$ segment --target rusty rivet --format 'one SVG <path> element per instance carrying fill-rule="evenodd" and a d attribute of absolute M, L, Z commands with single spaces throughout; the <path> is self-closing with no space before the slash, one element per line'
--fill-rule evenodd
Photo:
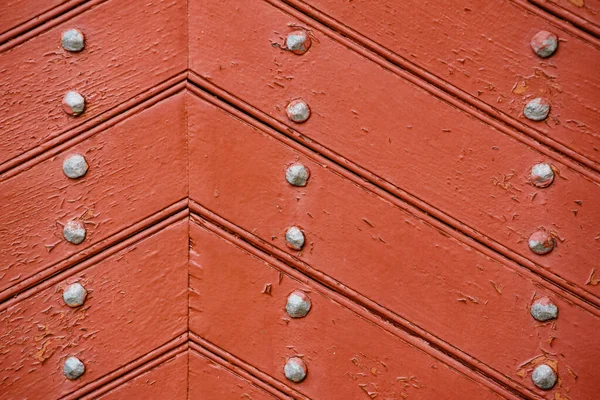
<path fill-rule="evenodd" d="M 70 29 L 64 32 L 63 31 L 61 42 L 63 48 L 68 51 L 73 52 L 79 52 L 83 50 L 85 46 L 85 42 L 83 33 L 77 29 Z"/>
<path fill-rule="evenodd" d="M 544 163 L 540 163 L 535 165 L 531 168 L 531 172 L 530 179 L 533 185 L 537 187 L 544 188 L 549 186 L 553 182 L 554 178 L 554 172 L 552 168 L 549 164 Z"/>
<path fill-rule="evenodd" d="M 545 390 L 549 390 L 553 388 L 557 380 L 557 377 L 555 372 L 551 367 L 546 364 L 539 364 L 533 371 L 532 376 L 532 380 L 535 385 L 539 388 Z"/>
<path fill-rule="evenodd" d="M 287 360 L 284 369 L 284 373 L 287 379 L 291 381 L 296 383 L 300 382 L 304 380 L 307 374 L 307 368 L 306 364 L 302 358 L 296 357 L 292 357 Z"/>
<path fill-rule="evenodd" d="M 523 112 L 526 118 L 533 121 L 541 121 L 546 119 L 550 111 L 550 105 L 547 99 L 541 98 L 535 98 L 527 103 L 525 107 Z"/>
<path fill-rule="evenodd" d="M 308 105 L 303 99 L 297 99 L 290 102 L 286 108 L 286 113 L 289 120 L 296 123 L 302 123 L 306 122 L 309 118 L 311 114 L 310 109 Z"/>
<path fill-rule="evenodd" d="M 295 250 L 301 250 L 304 245 L 305 241 L 304 235 L 302 231 L 298 227 L 292 226 L 286 232 L 286 242 L 287 246 Z"/>
<path fill-rule="evenodd" d="M 300 164 L 294 164 L 289 166 L 286 172 L 286 179 L 288 183 L 294 186 L 301 187 L 306 186 L 308 178 L 310 177 L 310 173 L 308 169 L 304 165 Z"/>
<path fill-rule="evenodd" d="M 531 40 L 530 45 L 533 50 L 539 57 L 544 58 L 550 57 L 556 50 L 558 46 L 558 39 L 556 35 L 547 31 L 539 31 Z"/>
<path fill-rule="evenodd" d="M 63 108 L 66 113 L 70 115 L 76 116 L 82 114 L 85 109 L 85 100 L 83 96 L 79 93 L 75 91 L 70 91 L 66 93 L 63 99 Z"/>
<path fill-rule="evenodd" d="M 530 312 L 533 318 L 541 322 L 544 322 L 553 319 L 557 318 L 558 314 L 558 309 L 556 305 L 551 302 L 549 298 L 544 297 L 535 301 L 531 307 Z"/>
<path fill-rule="evenodd" d="M 288 296 L 286 306 L 286 311 L 289 316 L 293 318 L 302 318 L 306 316 L 311 308 L 311 303 L 310 299 L 303 291 L 296 290 Z"/>
<path fill-rule="evenodd" d="M 66 223 L 63 229 L 63 235 L 66 240 L 71 243 L 76 244 L 80 244 L 85 239 L 86 235 L 86 231 L 84 226 L 81 222 L 72 220 Z"/>
<path fill-rule="evenodd" d="M 63 299 L 66 304 L 70 307 L 74 308 L 83 305 L 87 296 L 87 291 L 82 285 L 78 283 L 74 283 L 67 288 L 63 293 Z"/>
<path fill-rule="evenodd" d="M 66 176 L 72 179 L 76 179 L 81 177 L 85 175 L 88 169 L 88 165 L 85 159 L 81 154 L 75 154 L 68 157 L 63 163 L 63 171 Z"/>
<path fill-rule="evenodd" d="M 63 371 L 65 376 L 70 380 L 74 380 L 78 378 L 85 373 L 85 367 L 82 361 L 76 357 L 72 356 L 65 361 Z"/>
<path fill-rule="evenodd" d="M 555 245 L 555 239 L 552 235 L 547 232 L 543 231 L 537 231 L 531 235 L 528 241 L 528 244 L 531 251 L 539 255 L 547 254 L 552 251 Z"/>
<path fill-rule="evenodd" d="M 297 30 L 289 33 L 286 39 L 286 49 L 291 52 L 295 54 L 301 55 L 307 52 L 311 46 L 312 42 L 310 38 L 306 32 L 301 30 Z"/>

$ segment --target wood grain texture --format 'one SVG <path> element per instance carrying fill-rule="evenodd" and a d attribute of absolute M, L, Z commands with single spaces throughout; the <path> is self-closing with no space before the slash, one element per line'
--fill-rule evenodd
<path fill-rule="evenodd" d="M 102 240 L 187 196 L 187 181 L 186 172 L 187 158 L 184 96 L 180 94 L 169 98 L 104 131 L 0 183 L 0 266 L 0 289 L 5 289 L 43 269 Z M 88 174 L 76 180 L 69 179 L 63 174 L 62 165 L 65 158 L 76 153 L 84 155 L 89 166 Z M 83 221 L 87 229 L 86 240 L 77 246 L 67 242 L 62 237 L 63 224 L 72 219 Z"/>
<path fill-rule="evenodd" d="M 79 273 L 1 312 L 0 319 L 2 336 L 0 356 L 0 390 L 6 399 L 43 398 L 59 398 L 142 356 L 187 330 L 188 224 L 185 219 L 133 245 Z M 62 298 L 63 288 L 74 282 L 80 282 L 89 292 L 84 306 L 72 308 L 65 305 Z M 62 375 L 64 359 L 75 354 L 85 363 L 86 371 L 80 379 L 71 382 Z"/>

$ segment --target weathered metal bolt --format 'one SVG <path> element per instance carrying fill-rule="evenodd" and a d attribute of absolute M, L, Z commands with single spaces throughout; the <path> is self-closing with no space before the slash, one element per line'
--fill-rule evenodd
<path fill-rule="evenodd" d="M 550 110 L 550 105 L 547 99 L 541 98 L 535 98 L 527 103 L 525 107 L 523 112 L 526 118 L 533 121 L 541 121 L 547 118 L 549 114 Z"/>
<path fill-rule="evenodd" d="M 292 357 L 287 360 L 284 369 L 284 373 L 287 379 L 291 381 L 296 383 L 300 382 L 304 380 L 307 374 L 307 368 L 306 364 L 302 358 L 296 357 Z"/>
<path fill-rule="evenodd" d="M 558 46 L 558 39 L 556 35 L 547 31 L 539 31 L 531 40 L 530 45 L 533 50 L 539 57 L 544 58 L 550 57 L 556 50 Z"/>
<path fill-rule="evenodd" d="M 289 295 L 287 299 L 286 307 L 286 311 L 289 316 L 293 318 L 302 318 L 307 315 L 311 308 L 311 301 L 309 297 L 302 291 L 296 290 Z"/>
<path fill-rule="evenodd" d="M 558 314 L 558 309 L 556 305 L 551 302 L 549 298 L 543 297 L 534 302 L 531 307 L 530 312 L 533 318 L 541 322 L 544 322 L 553 319 L 557 318 Z"/>
<path fill-rule="evenodd" d="M 546 364 L 539 364 L 533 371 L 532 376 L 532 380 L 535 385 L 539 388 L 545 390 L 549 390 L 553 388 L 556 383 L 557 379 L 556 373 L 551 367 Z"/>
<path fill-rule="evenodd" d="M 309 36 L 306 32 L 301 30 L 297 30 L 289 33 L 286 38 L 286 49 L 291 52 L 295 54 L 301 55 L 307 52 L 311 46 L 312 42 Z"/>
<path fill-rule="evenodd" d="M 286 113 L 289 120 L 296 123 L 302 123 L 306 122 L 309 118 L 311 114 L 310 109 L 308 105 L 303 99 L 297 99 L 290 102 L 286 108 Z"/>
<path fill-rule="evenodd" d="M 286 179 L 288 183 L 294 186 L 301 187 L 306 186 L 308 178 L 310 177 L 310 173 L 308 169 L 304 165 L 300 164 L 294 164 L 289 166 L 286 172 Z"/>
<path fill-rule="evenodd" d="M 73 52 L 79 52 L 83 50 L 85 46 L 85 42 L 83 33 L 77 29 L 70 29 L 64 32 L 63 31 L 61 42 L 63 48 L 68 51 Z"/>
<path fill-rule="evenodd" d="M 528 243 L 530 250 L 536 254 L 541 255 L 547 254 L 552 251 L 555 245 L 555 238 L 550 234 L 544 231 L 537 231 L 530 236 Z"/>
<path fill-rule="evenodd" d="M 63 299 L 66 304 L 70 307 L 74 308 L 83 305 L 87 296 L 87 291 L 82 285 L 78 283 L 74 283 L 67 288 L 63 293 Z"/>
<path fill-rule="evenodd" d="M 301 250 L 305 242 L 305 238 L 303 233 L 298 227 L 292 226 L 286 232 L 286 242 L 287 246 L 295 250 Z"/>
<path fill-rule="evenodd" d="M 530 179 L 533 185 L 537 187 L 544 188 L 549 186 L 553 182 L 554 178 L 554 172 L 552 168 L 549 164 L 544 163 L 540 163 L 535 165 L 531 168 L 531 172 Z"/>
<path fill-rule="evenodd" d="M 82 361 L 77 358 L 72 356 L 65 361 L 63 371 L 65 376 L 70 380 L 74 380 L 78 378 L 85 373 L 85 367 Z"/>
<path fill-rule="evenodd" d="M 79 221 L 72 220 L 66 223 L 63 229 L 63 235 L 66 240 L 71 243 L 75 244 L 79 244 L 84 241 L 86 235 L 86 231 L 84 225 Z"/>
<path fill-rule="evenodd" d="M 72 179 L 76 179 L 81 177 L 85 175 L 88 169 L 88 165 L 83 155 L 75 154 L 68 157 L 63 163 L 63 171 L 66 176 Z"/>
<path fill-rule="evenodd" d="M 83 96 L 79 93 L 75 91 L 70 91 L 66 93 L 63 99 L 63 108 L 66 113 L 70 115 L 76 116 L 82 114 L 85 110 L 85 100 Z"/>

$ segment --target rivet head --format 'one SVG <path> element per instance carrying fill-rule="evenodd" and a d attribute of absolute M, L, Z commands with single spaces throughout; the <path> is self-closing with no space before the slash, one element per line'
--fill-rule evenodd
<path fill-rule="evenodd" d="M 85 42 L 83 33 L 77 29 L 70 29 L 64 32 L 63 31 L 61 42 L 63 48 L 68 51 L 73 52 L 79 52 L 83 50 L 85 46 Z"/>
<path fill-rule="evenodd" d="M 533 166 L 531 170 L 530 180 L 534 186 L 542 188 L 548 187 L 553 182 L 554 178 L 554 172 L 552 168 L 549 164 L 544 163 L 540 163 Z"/>
<path fill-rule="evenodd" d="M 289 295 L 287 299 L 286 307 L 286 311 L 289 316 L 293 318 L 302 318 L 307 315 L 311 308 L 311 302 L 309 297 L 302 291 L 296 290 Z"/>
<path fill-rule="evenodd" d="M 309 118 L 311 114 L 310 109 L 308 105 L 303 99 L 297 99 L 290 102 L 286 108 L 286 113 L 289 120 L 296 123 L 302 123 L 306 122 Z"/>
<path fill-rule="evenodd" d="M 71 243 L 75 244 L 79 244 L 84 241 L 86 235 L 86 231 L 84 225 L 79 221 L 70 221 L 65 224 L 63 231 L 63 235 L 66 240 Z"/>
<path fill-rule="evenodd" d="M 289 33 L 286 38 L 286 49 L 291 52 L 295 54 L 301 55 L 307 52 L 311 46 L 312 42 L 310 38 L 306 32 L 301 30 L 297 30 Z"/>
<path fill-rule="evenodd" d="M 287 246 L 295 250 L 301 250 L 305 242 L 305 238 L 303 232 L 297 227 L 293 226 L 287 229 L 285 237 Z"/>
<path fill-rule="evenodd" d="M 549 390 L 553 388 L 556 383 L 557 379 L 556 373 L 551 367 L 546 364 L 541 364 L 536 367 L 533 371 L 532 376 L 532 380 L 535 385 L 539 388 L 545 390 Z"/>
<path fill-rule="evenodd" d="M 83 305 L 87 296 L 87 291 L 82 285 L 78 283 L 74 283 L 67 288 L 63 293 L 63 299 L 66 304 L 70 307 L 74 308 Z"/>
<path fill-rule="evenodd" d="M 531 235 L 528 241 L 528 245 L 531 251 L 539 255 L 543 255 L 548 253 L 552 251 L 555 245 L 555 239 L 552 235 L 547 232 L 543 231 L 537 231 Z"/>
<path fill-rule="evenodd" d="M 549 300 L 546 296 L 535 301 L 531 307 L 530 312 L 533 318 L 540 322 L 544 322 L 552 319 L 556 319 L 558 315 L 558 307 Z"/>
<path fill-rule="evenodd" d="M 533 121 L 541 121 L 547 118 L 549 114 L 550 110 L 550 104 L 547 99 L 541 98 L 535 98 L 527 103 L 525 107 L 523 112 L 526 118 Z"/>
<path fill-rule="evenodd" d="M 70 91 L 65 94 L 63 101 L 63 109 L 67 114 L 75 116 L 82 114 L 85 110 L 85 100 L 83 96 L 79 93 L 75 91 Z"/>
<path fill-rule="evenodd" d="M 539 31 L 531 40 L 530 45 L 533 50 L 539 57 L 544 58 L 550 57 L 556 50 L 558 46 L 558 39 L 556 35 L 547 31 Z"/>
<path fill-rule="evenodd" d="M 68 157 L 63 163 L 63 171 L 66 176 L 72 179 L 76 179 L 82 177 L 86 174 L 88 169 L 88 165 L 85 159 L 81 154 L 75 154 Z"/>
<path fill-rule="evenodd" d="M 296 383 L 300 382 L 304 380 L 307 374 L 307 368 L 306 364 L 303 359 L 297 357 L 293 357 L 288 359 L 284 367 L 284 373 L 287 379 L 291 381 Z"/>
<path fill-rule="evenodd" d="M 302 187 L 306 186 L 308 178 L 310 177 L 310 173 L 308 169 L 304 165 L 300 164 L 293 164 L 287 168 L 286 173 L 286 179 L 288 183 L 294 186 L 298 187 Z"/>
<path fill-rule="evenodd" d="M 71 380 L 75 380 L 85 373 L 85 367 L 82 361 L 75 357 L 69 357 L 64 364 L 63 372 L 66 377 Z"/>

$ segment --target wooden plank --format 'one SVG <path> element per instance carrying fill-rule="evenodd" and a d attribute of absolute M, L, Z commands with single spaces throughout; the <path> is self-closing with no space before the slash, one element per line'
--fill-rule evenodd
<path fill-rule="evenodd" d="M 596 0 L 528 0 L 549 12 L 557 15 L 559 18 L 563 18 L 585 30 L 589 30 L 593 34 L 597 35 L 600 31 L 600 1 Z"/>
<path fill-rule="evenodd" d="M 183 93 L 169 98 L 119 123 L 0 183 L 0 257 L 2 268 L 0 272 L 0 289 L 6 289 L 55 263 L 93 245 L 187 196 L 187 178 L 180 172 L 186 170 L 187 158 L 184 100 Z M 72 154 L 83 154 L 90 168 L 85 176 L 76 180 L 68 178 L 63 172 L 63 161 Z M 73 219 L 84 222 L 87 231 L 85 241 L 77 246 L 63 239 L 63 225 Z"/>
<path fill-rule="evenodd" d="M 4 0 L 0 6 L 0 34 L 8 31 L 32 19 L 36 16 L 48 11 L 53 8 L 68 2 L 68 0 Z"/>
<path fill-rule="evenodd" d="M 185 219 L 60 282 L 31 296 L 1 312 L 0 390 L 5 398 L 59 398 L 152 351 L 187 330 L 188 224 Z M 80 282 L 89 293 L 82 307 L 70 308 L 64 302 L 62 296 L 64 289 L 74 282 Z M 85 365 L 85 372 L 78 380 L 67 380 L 62 372 L 65 358 L 76 355 Z"/>

